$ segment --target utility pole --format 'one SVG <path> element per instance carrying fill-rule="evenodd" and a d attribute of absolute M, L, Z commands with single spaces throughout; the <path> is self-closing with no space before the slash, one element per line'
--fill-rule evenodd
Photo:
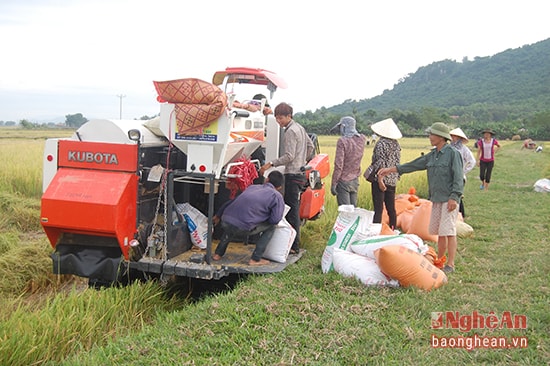
<path fill-rule="evenodd" d="M 120 94 L 116 96 L 118 97 L 120 101 L 119 108 L 119 119 L 122 119 L 122 99 L 127 96 L 126 95 Z"/>

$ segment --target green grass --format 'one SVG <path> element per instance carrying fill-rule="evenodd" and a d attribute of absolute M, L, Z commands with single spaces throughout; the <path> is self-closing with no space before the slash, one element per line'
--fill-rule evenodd
<path fill-rule="evenodd" d="M 167 311 L 174 308 L 173 304 L 179 302 L 173 299 L 165 299 L 158 285 L 151 282 L 144 285 L 133 285 L 122 289 L 112 288 L 101 291 L 82 291 L 75 288 L 66 293 L 54 296 L 44 302 L 40 309 L 31 312 L 32 306 L 21 304 L 14 309 L 9 318 L 0 323 L 0 334 L 2 341 L 0 345 L 0 364 L 5 365 L 21 365 L 42 364 L 47 361 L 60 361 L 67 355 L 74 354 L 90 348 L 96 343 L 105 343 L 118 337 L 125 337 L 134 329 L 142 327 L 161 311 Z"/>
<path fill-rule="evenodd" d="M 0 170 L 0 193 L 8 193 L 13 194 L 19 197 L 40 198 L 42 191 L 42 170 L 44 142 L 46 138 L 55 137 L 68 137 L 75 131 L 62 129 L 58 130 L 53 129 L 45 130 L 31 130 L 4 128 L 0 128 L 0 158 L 3 164 L 3 169 Z"/>
<path fill-rule="evenodd" d="M 449 276 L 449 283 L 428 293 L 414 288 L 371 288 L 336 273 L 321 274 L 321 257 L 336 217 L 336 203 L 333 196 L 327 196 L 325 215 L 303 227 L 303 242 L 307 252 L 298 263 L 277 274 L 245 277 L 233 290 L 219 293 L 193 302 L 170 296 L 168 291 L 152 283 L 102 291 L 67 289 L 47 273 L 51 271 L 46 240 L 32 232 L 25 233 L 9 218 L 5 224 L 12 234 L 3 237 L 8 249 L 0 257 L 2 276 L 0 282 L 2 313 L 0 317 L 0 364 L 21 365 L 39 364 L 64 365 L 404 365 L 436 364 L 543 365 L 550 361 L 549 219 L 550 194 L 533 192 L 533 184 L 539 178 L 550 177 L 550 157 L 546 151 L 540 154 L 520 149 L 521 143 L 505 142 L 498 156 L 489 192 L 480 192 L 476 169 L 469 176 L 465 194 L 467 221 L 475 230 L 471 237 L 459 239 L 457 271 Z M 478 312 L 482 314 L 509 312 L 528 316 L 527 330 L 503 329 L 477 329 L 467 332 L 451 329 L 431 330 L 431 313 L 436 311 Z M 430 344 L 432 334 L 439 336 L 526 336 L 529 342 L 527 349 L 433 349 Z M 428 150 L 427 139 L 403 139 L 403 163 Z M 399 194 L 414 186 L 422 198 L 427 190 L 424 174 L 404 176 L 398 187 Z M 372 210 L 368 185 L 361 183 L 359 205 Z M 334 156 L 335 137 L 320 137 L 322 151 Z M 17 200 L 0 207 L 9 215 L 16 210 Z M 369 162 L 371 151 L 368 147 L 363 161 L 365 169 Z M 21 201 L 23 206 L 36 210 L 34 205 Z"/>

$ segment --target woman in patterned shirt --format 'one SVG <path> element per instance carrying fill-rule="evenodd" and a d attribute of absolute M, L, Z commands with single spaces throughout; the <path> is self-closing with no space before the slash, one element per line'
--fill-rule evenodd
<path fill-rule="evenodd" d="M 402 136 L 400 130 L 391 118 L 372 124 L 371 129 L 380 137 L 376 143 L 373 152 L 371 164 L 376 172 L 383 168 L 393 167 L 400 163 L 400 159 L 401 149 L 398 141 Z M 397 216 L 395 206 L 395 195 L 397 182 L 399 178 L 399 173 L 391 173 L 384 177 L 377 176 L 376 181 L 371 183 L 371 190 L 374 209 L 374 214 L 373 223 L 381 223 L 385 203 L 385 205 L 389 218 L 389 226 L 394 230 L 396 226 Z"/>

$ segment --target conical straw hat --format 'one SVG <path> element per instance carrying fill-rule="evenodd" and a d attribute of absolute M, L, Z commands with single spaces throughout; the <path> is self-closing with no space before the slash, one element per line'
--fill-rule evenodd
<path fill-rule="evenodd" d="M 398 139 L 402 137 L 402 134 L 392 118 L 389 118 L 378 122 L 371 125 L 371 129 L 377 134 L 384 137 L 391 139 Z"/>
<path fill-rule="evenodd" d="M 469 139 L 467 138 L 465 134 L 461 128 L 455 128 L 449 132 L 450 135 L 454 135 L 460 137 L 464 140 L 464 143 L 468 143 Z"/>

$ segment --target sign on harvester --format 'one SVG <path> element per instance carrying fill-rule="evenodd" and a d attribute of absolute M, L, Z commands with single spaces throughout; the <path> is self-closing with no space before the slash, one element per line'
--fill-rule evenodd
<path fill-rule="evenodd" d="M 58 163 L 58 167 L 65 167 L 91 169 L 115 171 L 135 172 L 137 168 L 137 159 L 138 157 L 136 144 L 118 144 L 64 140 L 59 140 Z"/>
<path fill-rule="evenodd" d="M 199 141 L 212 142 L 218 142 L 218 119 L 206 127 L 202 129 L 202 133 L 198 135 L 182 135 L 176 132 L 175 137 L 176 140 Z"/>

